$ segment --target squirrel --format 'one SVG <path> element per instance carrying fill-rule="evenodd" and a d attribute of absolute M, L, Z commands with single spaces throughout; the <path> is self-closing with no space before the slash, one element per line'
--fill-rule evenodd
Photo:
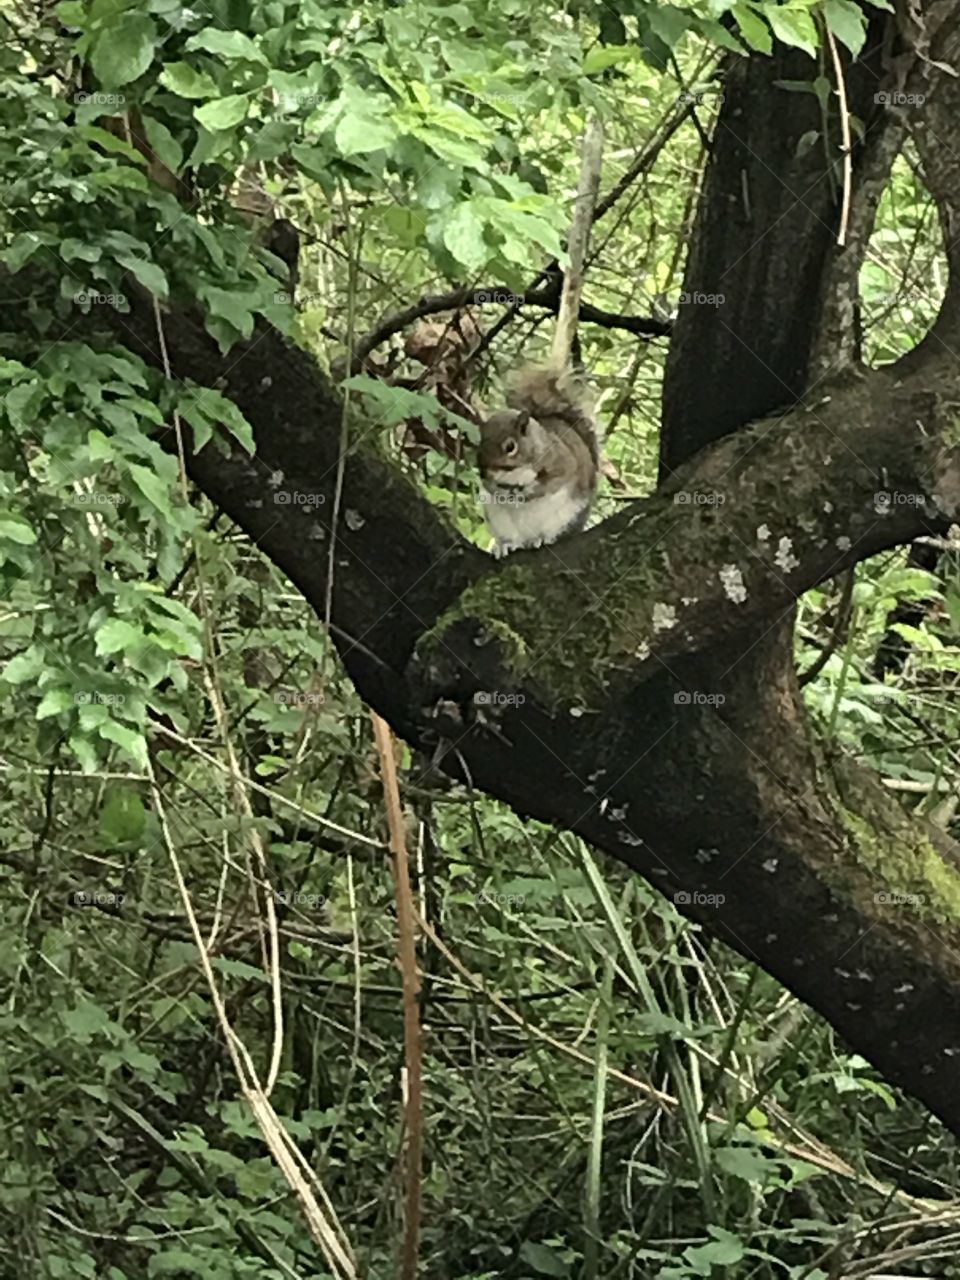
<path fill-rule="evenodd" d="M 515 550 L 540 547 L 584 528 L 595 496 L 599 467 L 599 442 L 594 417 L 570 367 L 583 283 L 585 254 L 599 185 L 602 148 L 602 127 L 596 117 L 589 124 L 583 141 L 579 182 L 567 247 L 569 262 L 564 274 L 555 332 L 548 364 L 519 371 L 507 389 L 507 409 L 494 413 L 481 423 L 479 457 L 486 522 L 495 539 L 494 554 L 499 557 Z"/>
<path fill-rule="evenodd" d="M 494 554 L 499 557 L 518 549 L 537 548 L 584 529 L 593 502 L 599 469 L 599 449 L 595 421 L 571 373 L 548 367 L 523 370 L 515 376 L 507 395 L 508 408 L 495 413 L 482 423 L 479 462 L 487 524 L 495 540 Z"/>

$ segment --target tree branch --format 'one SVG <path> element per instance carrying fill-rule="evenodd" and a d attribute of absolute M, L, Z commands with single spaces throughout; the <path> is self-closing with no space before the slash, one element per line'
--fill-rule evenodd
<path fill-rule="evenodd" d="M 353 359 L 353 371 L 360 370 L 371 352 L 395 333 L 401 332 L 420 318 L 469 306 L 508 305 L 516 311 L 525 306 L 542 308 L 554 314 L 558 312 L 560 291 L 557 283 L 545 287 L 532 289 L 523 294 L 516 294 L 501 286 L 456 289 L 440 295 L 426 295 L 415 304 L 391 315 L 358 341 Z M 655 337 L 669 336 L 671 322 L 651 317 L 640 317 L 613 313 L 582 303 L 579 310 L 579 320 L 606 328 L 620 329 L 640 336 Z"/>

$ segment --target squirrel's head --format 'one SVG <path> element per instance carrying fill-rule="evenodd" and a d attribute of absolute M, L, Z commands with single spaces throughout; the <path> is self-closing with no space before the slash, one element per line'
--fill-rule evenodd
<path fill-rule="evenodd" d="M 481 424 L 481 441 L 479 451 L 479 467 L 483 476 L 501 483 L 528 484 L 534 481 L 538 459 L 543 453 L 542 426 L 525 410 L 503 410 L 492 415 Z"/>

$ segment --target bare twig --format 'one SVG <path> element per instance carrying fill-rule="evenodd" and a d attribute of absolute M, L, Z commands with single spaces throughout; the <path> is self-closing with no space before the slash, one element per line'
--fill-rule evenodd
<path fill-rule="evenodd" d="M 588 125 L 582 146 L 581 167 L 568 242 L 569 263 L 564 278 L 551 353 L 551 364 L 559 374 L 567 368 L 580 315 L 580 298 L 582 293 L 587 242 L 593 221 L 602 163 L 603 131 L 599 117 L 595 116 Z"/>
<path fill-rule="evenodd" d="M 312 1236 L 337 1280 L 355 1280 L 357 1274 L 349 1243 L 338 1220 L 324 1188 L 306 1162 L 277 1116 L 263 1090 L 248 1051 L 231 1024 L 208 950 L 205 945 L 170 829 L 159 784 L 151 771 L 152 800 L 164 843 L 217 1018 L 242 1092 L 268 1148 L 299 1200 Z M 315 1192 L 319 1192 L 323 1206 L 318 1202 Z"/>
<path fill-rule="evenodd" d="M 371 712 L 381 771 L 394 870 L 399 942 L 399 963 L 402 975 L 405 1049 L 404 1129 L 406 1201 L 401 1268 L 401 1280 L 415 1280 L 418 1272 L 423 1143 L 422 1090 L 422 1053 L 419 999 L 420 987 L 416 955 L 416 915 L 409 875 L 409 863 L 391 731 L 385 720 Z"/>
<path fill-rule="evenodd" d="M 852 187 L 852 138 L 844 75 L 835 39 L 829 25 L 825 25 L 826 38 L 833 63 L 837 85 L 836 91 L 839 99 L 841 129 L 843 144 L 843 190 L 840 225 L 837 236 L 837 245 L 845 246 L 849 218 Z"/>
<path fill-rule="evenodd" d="M 855 569 L 850 569 L 843 577 L 840 601 L 833 631 L 826 645 L 813 663 L 799 678 L 799 683 L 802 688 L 815 679 L 823 669 L 842 641 L 846 633 L 852 609 L 853 588 L 855 580 Z"/>

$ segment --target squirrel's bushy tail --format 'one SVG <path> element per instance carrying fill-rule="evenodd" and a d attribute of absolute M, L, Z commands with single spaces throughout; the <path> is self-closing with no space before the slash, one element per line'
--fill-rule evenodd
<path fill-rule="evenodd" d="M 588 392 L 582 382 L 569 367 L 559 370 L 552 364 L 541 366 L 529 366 L 516 371 L 508 380 L 506 391 L 507 404 L 511 409 L 525 411 L 538 420 L 558 419 L 570 425 L 587 443 L 595 460 L 599 452 L 598 430 Z"/>

